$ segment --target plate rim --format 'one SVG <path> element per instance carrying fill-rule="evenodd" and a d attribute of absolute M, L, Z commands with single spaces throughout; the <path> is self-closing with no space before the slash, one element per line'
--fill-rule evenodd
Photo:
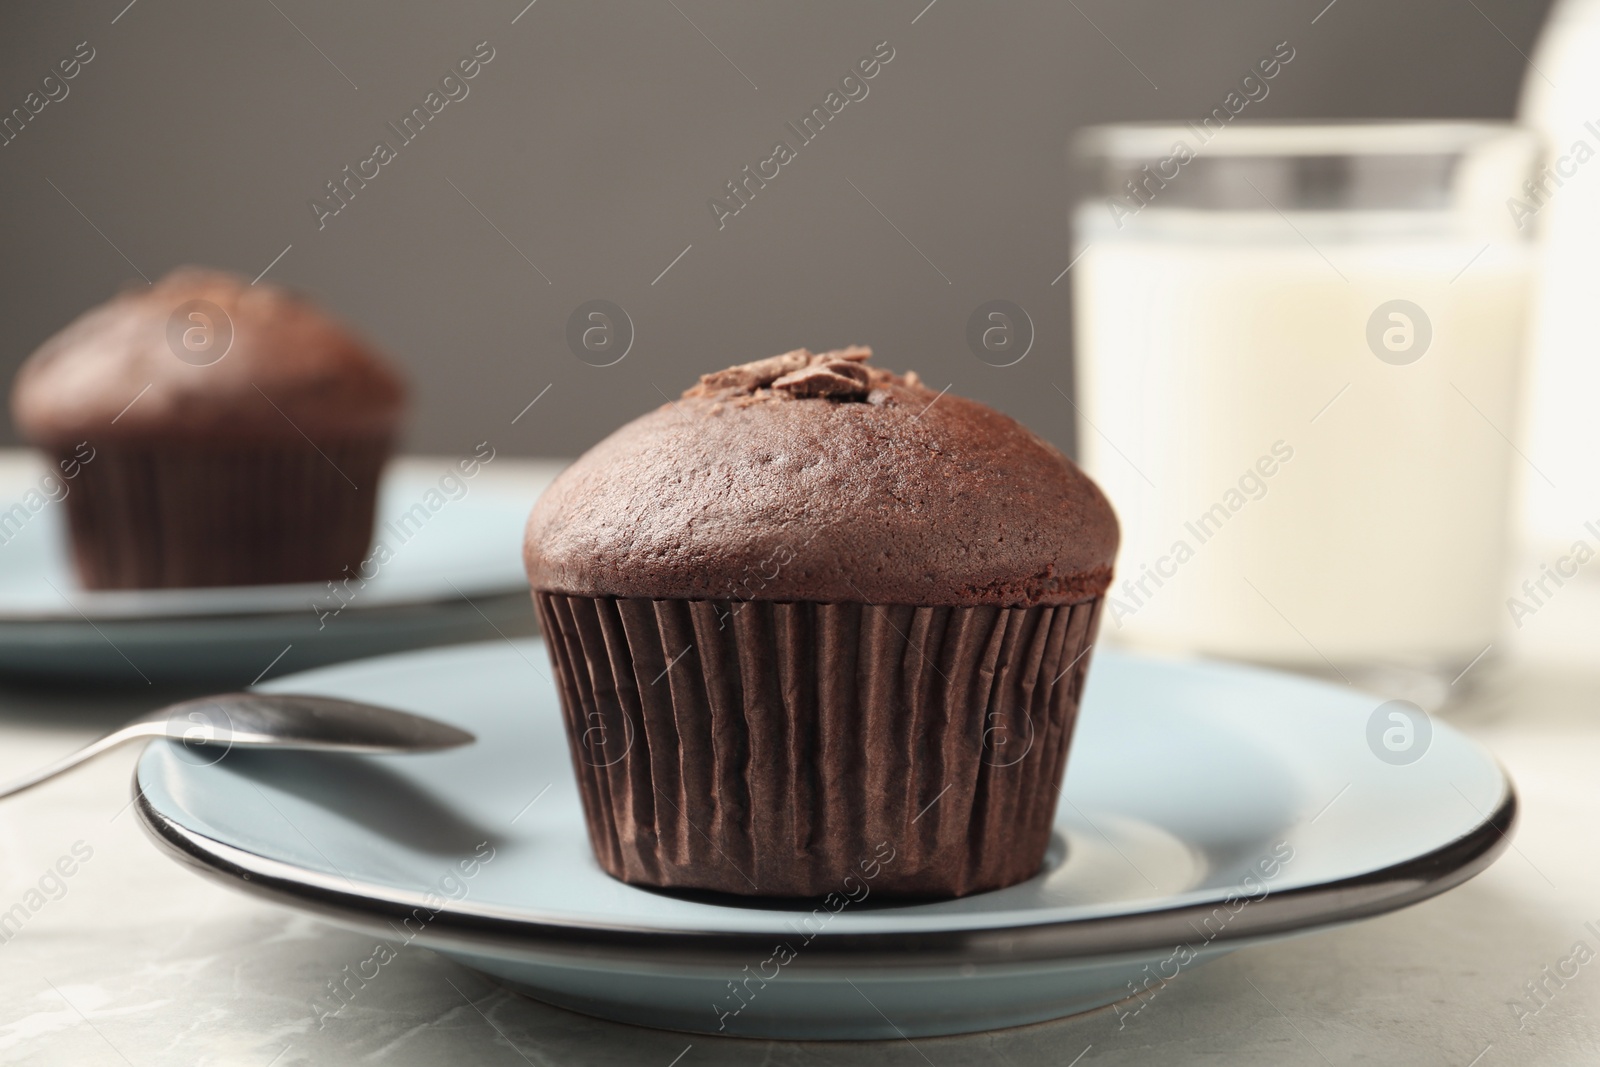
<path fill-rule="evenodd" d="M 158 810 L 141 785 L 142 756 L 133 773 L 134 802 L 142 828 L 163 851 L 204 876 L 243 892 L 358 927 L 395 927 L 421 910 L 432 913 L 415 939 L 491 955 L 519 954 L 613 963 L 728 966 L 763 958 L 782 935 L 767 931 L 667 930 L 624 923 L 580 922 L 457 901 L 435 911 L 423 894 L 334 877 L 254 853 L 187 828 Z M 1195 923 L 1226 904 L 1227 894 L 1203 901 L 1109 915 L 1003 926 L 929 931 L 816 933 L 790 964 L 807 971 L 835 967 L 916 968 L 945 964 L 1061 963 L 1192 945 Z M 1496 759 L 1503 795 L 1493 811 L 1461 836 L 1400 863 L 1340 879 L 1274 891 L 1241 907 L 1203 947 L 1240 944 L 1352 922 L 1401 909 L 1451 890 L 1490 866 L 1509 846 L 1520 812 L 1514 782 Z"/>
<path fill-rule="evenodd" d="M 208 624 L 227 625 L 244 620 L 278 619 L 304 613 L 305 605 L 262 610 L 257 607 L 189 613 L 108 615 L 91 617 L 80 614 L 49 614 L 27 615 L 8 613 L 0 608 L 0 634 L 9 629 L 33 629 L 50 626 L 84 629 L 86 623 L 91 627 L 153 627 L 165 625 Z M 379 601 L 345 608 L 352 617 L 371 619 L 462 603 L 464 595 L 476 602 L 522 599 L 530 595 L 524 581 L 518 584 L 466 585 L 461 591 Z"/>

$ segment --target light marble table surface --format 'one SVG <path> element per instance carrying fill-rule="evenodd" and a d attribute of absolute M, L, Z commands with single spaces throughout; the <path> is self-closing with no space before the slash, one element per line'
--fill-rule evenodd
<path fill-rule="evenodd" d="M 672 1067 L 785 1065 L 1130 1064 L 1408 1064 L 1456 1067 L 1600 1063 L 1600 957 L 1584 966 L 1561 961 L 1600 950 L 1600 655 L 1600 589 L 1574 585 L 1480 667 L 1469 695 L 1443 714 L 1495 751 L 1516 780 L 1524 807 L 1514 846 L 1486 873 L 1440 898 L 1353 926 L 1244 951 L 1185 973 L 1124 1028 L 1108 1009 L 1052 1023 L 963 1037 L 846 1044 L 745 1041 L 653 1031 L 593 1019 L 531 1001 L 420 947 L 407 947 L 342 1015 L 317 1028 L 311 1002 L 341 969 L 370 955 L 373 940 L 225 889 L 171 862 L 146 838 L 129 806 L 135 750 L 117 752 L 61 780 L 0 804 L 0 913 L 24 898 L 66 856 L 72 875 L 45 882 L 52 894 L 17 934 L 0 944 L 0 1063 L 36 1065 L 229 1065 L 285 1067 L 296 1064 L 620 1064 Z M 9 776 L 40 765 L 175 693 L 47 690 L 0 683 L 0 775 Z M 1560 966 L 1578 973 L 1558 984 L 1547 977 Z M 1542 982 L 1547 992 L 1532 1000 L 1528 984 Z"/>

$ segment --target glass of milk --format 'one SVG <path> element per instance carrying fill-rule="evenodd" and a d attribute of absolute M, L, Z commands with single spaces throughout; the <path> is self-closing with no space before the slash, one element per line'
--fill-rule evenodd
<path fill-rule="evenodd" d="M 1508 623 L 1505 581 L 1510 481 L 1527 468 L 1517 449 L 1518 381 L 1531 255 L 1506 200 L 1518 196 L 1539 151 L 1535 136 L 1503 123 L 1215 124 L 1204 125 L 1098 127 L 1080 135 L 1074 157 L 1091 171 L 1090 190 L 1075 212 L 1074 286 L 1080 455 L 1119 512 L 1124 538 L 1103 630 L 1118 643 L 1270 662 L 1435 700 L 1475 661 L 1490 654 Z"/>

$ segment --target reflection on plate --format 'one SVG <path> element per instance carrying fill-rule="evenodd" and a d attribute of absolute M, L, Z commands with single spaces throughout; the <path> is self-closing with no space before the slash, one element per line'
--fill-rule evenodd
<path fill-rule="evenodd" d="M 1367 745 L 1367 722 L 1380 699 L 1304 679 L 1231 665 L 1156 661 L 1102 650 L 1093 671 L 1049 856 L 1038 877 L 1008 889 L 952 901 L 896 905 L 856 889 L 844 903 L 725 901 L 647 891 L 609 879 L 592 860 L 544 649 L 533 639 L 415 652 L 280 678 L 262 688 L 366 699 L 441 718 L 477 733 L 477 745 L 424 756 L 332 756 L 236 751 L 212 763 L 168 742 L 152 743 L 139 764 L 140 814 L 154 838 L 181 859 L 228 884 L 394 941 L 413 939 L 549 1002 L 599 1016 L 672 1029 L 788 1038 L 880 1038 L 964 1032 L 1043 1020 L 1119 1001 L 1123 1014 L 1152 1005 L 1163 981 L 1227 950 L 1396 909 L 1448 889 L 1486 867 L 1504 846 L 1516 811 L 1511 785 L 1492 758 L 1456 731 L 1436 723 L 1424 757 L 1403 767 L 1379 759 Z"/>
<path fill-rule="evenodd" d="M 499 457 L 471 479 L 440 480 L 455 470 L 455 460 L 446 457 L 401 459 L 391 464 L 380 491 L 375 539 L 386 541 L 393 555 L 380 566 L 366 568 L 371 580 L 343 585 L 288 584 L 222 588 L 87 592 L 79 586 L 69 561 L 64 504 L 51 501 L 35 512 L 3 510 L 38 484 L 39 470 L 30 458 L 12 452 L 0 464 L 0 674 L 141 684 L 145 680 L 247 685 L 272 663 L 274 670 L 298 669 L 396 650 L 532 632 L 534 622 L 520 560 L 521 531 L 532 502 L 560 467 Z"/>

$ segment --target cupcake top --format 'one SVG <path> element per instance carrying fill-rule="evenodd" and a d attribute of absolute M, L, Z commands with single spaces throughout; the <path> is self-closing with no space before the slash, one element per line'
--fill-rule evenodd
<path fill-rule="evenodd" d="M 576 595 L 723 600 L 809 601 L 961 606 L 1076 603 L 1099 594 L 1108 586 L 1119 533 L 1115 516 L 1100 489 L 1059 451 L 1009 417 L 976 402 L 927 389 L 913 371 L 901 376 L 867 365 L 871 349 L 856 347 L 815 354 L 802 349 L 709 374 L 681 397 L 620 428 L 565 470 L 539 500 L 529 519 L 523 556 L 533 588 Z"/>
<path fill-rule="evenodd" d="M 45 445 L 82 440 L 215 440 L 272 441 L 309 438 L 316 442 L 391 436 L 397 431 L 405 400 L 404 380 L 372 349 L 299 296 L 265 283 L 251 285 L 231 274 L 184 267 L 148 287 L 131 288 L 87 312 L 40 346 L 22 366 L 12 390 L 13 417 L 24 436 Z"/>

